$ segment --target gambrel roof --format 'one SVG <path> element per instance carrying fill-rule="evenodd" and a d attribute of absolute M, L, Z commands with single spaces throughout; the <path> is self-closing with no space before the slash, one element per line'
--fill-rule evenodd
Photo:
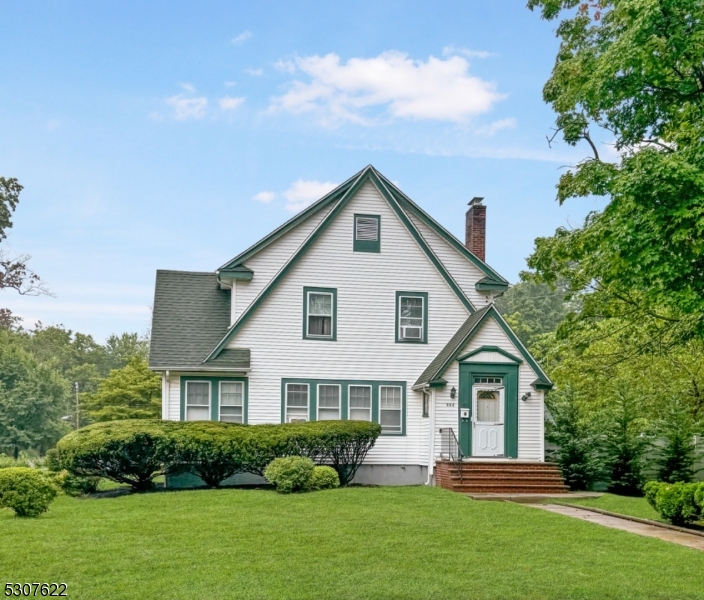
<path fill-rule="evenodd" d="M 475 307 L 423 237 L 409 215 L 413 215 L 441 237 L 462 256 L 486 275 L 477 284 L 477 289 L 497 291 L 508 288 L 508 282 L 481 260 L 473 254 L 456 238 L 441 226 L 373 167 L 369 165 L 298 215 L 287 222 L 257 243 L 219 268 L 218 275 L 221 279 L 240 278 L 237 274 L 247 270 L 250 279 L 252 272 L 243 263 L 307 219 L 325 208 L 329 209 L 318 225 L 227 331 L 204 362 L 209 363 L 217 358 L 226 348 L 230 341 L 297 262 L 333 221 L 364 183 L 370 181 L 377 189 L 454 293 L 470 314 L 475 313 Z"/>

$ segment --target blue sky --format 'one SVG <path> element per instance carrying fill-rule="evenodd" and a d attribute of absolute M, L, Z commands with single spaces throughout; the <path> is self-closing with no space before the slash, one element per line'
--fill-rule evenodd
<path fill-rule="evenodd" d="M 0 176 L 17 177 L 25 187 L 4 251 L 32 254 L 31 266 L 44 278 L 56 297 L 25 298 L 4 290 L 0 303 L 32 322 L 59 323 L 102 339 L 113 332 L 148 330 L 156 269 L 213 270 L 370 162 L 461 239 L 467 202 L 474 196 L 485 196 L 488 209 L 487 261 L 510 281 L 516 281 L 535 240 L 562 225 L 579 225 L 587 212 L 600 206 L 591 198 L 558 207 L 553 190 L 563 166 L 576 163 L 587 151 L 546 143 L 554 117 L 540 97 L 557 49 L 553 23 L 543 22 L 520 1 L 354 2 L 52 2 L 4 2 L 0 52 Z"/>

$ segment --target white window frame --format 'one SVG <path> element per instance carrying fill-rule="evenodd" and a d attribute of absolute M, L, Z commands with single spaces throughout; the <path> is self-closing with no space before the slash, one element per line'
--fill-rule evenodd
<path fill-rule="evenodd" d="M 351 387 L 365 388 L 369 389 L 370 406 L 368 407 L 369 418 L 367 422 L 373 422 L 373 386 L 365 384 L 350 384 L 348 387 L 348 393 L 347 400 L 348 407 L 347 420 L 359 420 L 357 419 L 352 419 L 351 414 L 351 410 L 367 410 L 362 408 L 352 407 L 351 404 Z"/>
<path fill-rule="evenodd" d="M 205 380 L 189 380 L 185 382 L 186 387 L 184 393 L 184 421 L 189 421 L 188 416 L 189 403 L 188 402 L 188 385 L 195 383 L 202 384 L 204 383 L 208 385 L 208 418 L 204 420 L 212 420 L 212 382 Z M 203 408 L 205 405 L 192 405 L 194 408 L 197 407 Z"/>
<path fill-rule="evenodd" d="M 240 423 L 245 424 L 245 382 L 243 381 L 222 380 L 218 382 L 218 420 L 222 423 L 222 406 L 223 408 L 222 399 L 223 396 L 222 389 L 223 384 L 237 384 L 241 386 L 242 402 L 241 407 L 242 411 Z M 224 405 L 227 406 L 237 406 L 235 405 Z M 228 422 L 234 422 L 232 421 L 225 421 Z"/>
<path fill-rule="evenodd" d="M 404 341 L 421 342 L 425 339 L 425 330 L 426 326 L 425 319 L 425 303 L 426 301 L 424 296 L 418 295 L 407 294 L 398 296 L 398 308 L 397 306 L 398 321 L 396 325 L 398 331 L 397 336 L 399 341 L 406 342 Z M 421 313 L 420 338 L 405 338 L 402 334 L 402 329 L 401 320 L 405 317 L 402 317 L 402 301 L 404 298 L 415 299 L 421 299 Z M 416 327 L 414 326 L 405 326 L 408 327 Z"/>
<path fill-rule="evenodd" d="M 285 395 L 284 418 L 284 423 L 289 423 L 289 413 L 288 396 L 289 386 L 293 385 L 302 386 L 306 386 L 307 392 L 306 421 L 310 421 L 310 404 L 311 400 L 310 393 L 310 383 L 290 382 L 285 383 Z M 301 409 L 303 407 L 295 406 L 291 408 L 297 409 Z"/>
<path fill-rule="evenodd" d="M 306 338 L 332 339 L 334 337 L 335 317 L 335 301 L 334 294 L 331 292 L 309 290 L 306 295 Z M 309 328 L 311 316 L 316 317 L 328 317 L 328 315 L 322 315 L 312 314 L 310 310 L 311 306 L 310 301 L 310 297 L 312 294 L 321 295 L 326 295 L 330 297 L 331 313 L 329 316 L 331 320 L 331 332 L 329 335 L 311 334 Z"/>
<path fill-rule="evenodd" d="M 341 385 L 332 383 L 319 383 L 316 387 L 317 396 L 316 397 L 316 420 L 320 422 L 320 408 L 321 410 L 320 401 L 320 388 L 324 386 L 327 387 L 334 387 L 338 388 L 338 397 L 337 420 L 342 420 L 342 402 Z M 331 409 L 323 406 L 323 410 L 331 410 Z M 309 399 L 309 406 L 310 404 L 310 397 Z"/>
<path fill-rule="evenodd" d="M 398 385 L 379 385 L 378 392 L 378 422 L 382 429 L 382 435 L 402 435 L 404 427 L 404 394 L 403 387 Z M 392 431 L 384 430 L 384 427 L 381 422 L 381 416 L 382 410 L 390 411 L 396 409 L 387 409 L 389 408 L 382 409 L 381 401 L 382 389 L 391 388 L 400 390 L 400 406 L 398 411 L 400 416 L 399 427 L 399 431 Z"/>

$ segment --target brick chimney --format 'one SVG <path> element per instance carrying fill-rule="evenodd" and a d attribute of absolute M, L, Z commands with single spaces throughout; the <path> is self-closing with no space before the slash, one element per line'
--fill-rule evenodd
<path fill-rule="evenodd" d="M 466 248 L 483 261 L 485 260 L 485 241 L 486 219 L 486 207 L 482 203 L 483 197 L 474 197 L 469 203 L 469 208 L 466 214 L 466 229 L 465 244 Z"/>

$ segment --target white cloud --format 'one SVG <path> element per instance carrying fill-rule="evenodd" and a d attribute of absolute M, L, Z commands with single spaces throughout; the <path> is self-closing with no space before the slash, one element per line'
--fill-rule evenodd
<path fill-rule="evenodd" d="M 181 87 L 187 92 L 190 93 L 194 93 L 197 91 L 195 87 L 192 84 L 188 83 L 180 83 Z"/>
<path fill-rule="evenodd" d="M 296 65 L 293 61 L 281 59 L 274 63 L 274 67 L 278 70 L 285 73 L 296 73 Z"/>
<path fill-rule="evenodd" d="M 247 30 L 248 31 L 244 31 L 231 40 L 232 45 L 240 45 L 242 44 L 252 37 L 252 33 L 251 32 Z"/>
<path fill-rule="evenodd" d="M 353 58 L 343 64 L 337 54 L 296 58 L 294 63 L 279 61 L 276 66 L 281 70 L 293 69 L 310 77 L 310 82 L 292 81 L 288 92 L 271 100 L 270 112 L 286 112 L 295 114 L 310 113 L 315 115 L 325 124 L 331 125 L 346 121 L 369 124 L 379 121 L 368 113 L 374 108 L 383 108 L 393 118 L 438 120 L 460 122 L 490 110 L 493 104 L 504 97 L 495 91 L 495 85 L 468 73 L 469 64 L 465 58 L 453 55 L 445 60 L 430 56 L 426 62 L 413 60 L 402 52 L 390 51 L 371 59 Z"/>
<path fill-rule="evenodd" d="M 476 134 L 489 137 L 493 136 L 497 132 L 501 130 L 514 128 L 517 126 L 517 122 L 515 118 L 505 118 L 490 123 L 477 129 Z"/>
<path fill-rule="evenodd" d="M 245 102 L 245 97 L 224 97 L 218 100 L 221 110 L 225 111 L 230 110 L 234 110 L 240 106 L 241 104 Z"/>
<path fill-rule="evenodd" d="M 265 73 L 264 72 L 262 68 L 252 69 L 248 68 L 243 70 L 245 73 L 254 76 L 261 76 Z"/>
<path fill-rule="evenodd" d="M 295 212 L 300 211 L 325 195 L 339 185 L 331 182 L 322 182 L 314 180 L 299 180 L 290 185 L 290 187 L 282 194 L 287 199 L 286 209 Z"/>
<path fill-rule="evenodd" d="M 183 94 L 179 94 L 166 99 L 166 103 L 173 108 L 174 113 L 173 115 L 175 119 L 179 120 L 196 119 L 200 119 L 204 117 L 208 103 L 207 97 L 189 97 Z"/>
<path fill-rule="evenodd" d="M 460 55 L 464 56 L 468 58 L 487 58 L 493 55 L 492 53 L 485 51 L 479 51 L 461 47 L 457 47 L 453 45 L 449 45 L 444 47 L 442 51 L 443 56 L 449 56 Z"/>
<path fill-rule="evenodd" d="M 235 81 L 226 81 L 223 83 L 225 87 L 229 88 L 234 87 L 237 85 Z"/>
<path fill-rule="evenodd" d="M 253 196 L 253 199 L 263 203 L 267 204 L 274 200 L 276 196 L 275 192 L 267 191 L 263 191 Z"/>

